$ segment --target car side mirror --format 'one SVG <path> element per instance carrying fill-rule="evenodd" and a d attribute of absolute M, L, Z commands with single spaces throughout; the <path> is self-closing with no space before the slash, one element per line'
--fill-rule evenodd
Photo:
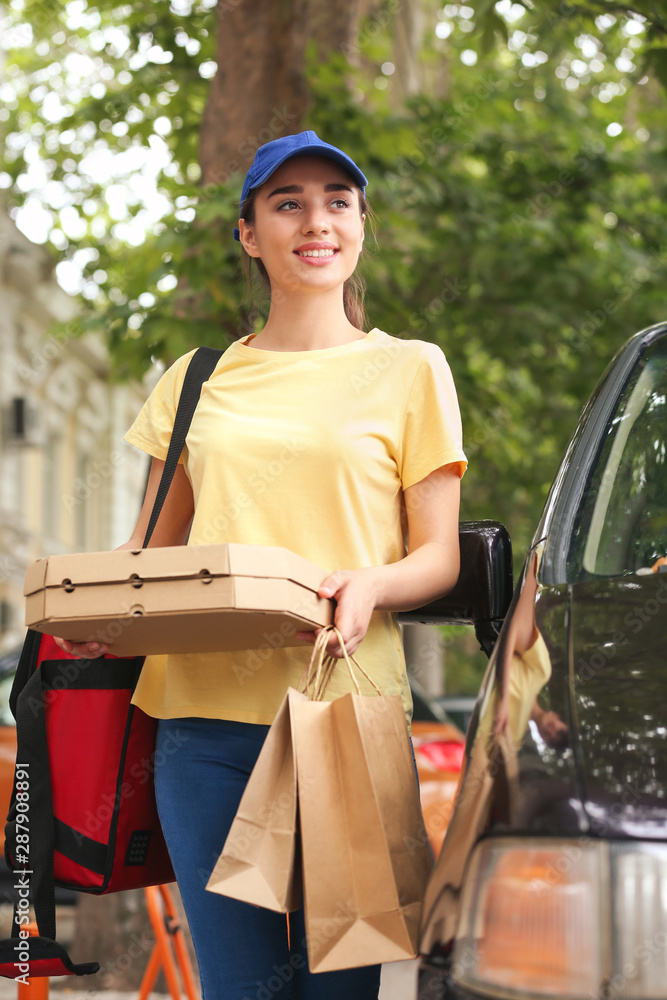
<path fill-rule="evenodd" d="M 397 613 L 398 621 L 404 623 L 473 625 L 481 648 L 490 655 L 511 602 L 513 593 L 512 547 L 509 533 L 502 523 L 492 520 L 459 522 L 459 533 L 461 568 L 457 583 L 450 593 L 421 608 Z"/>

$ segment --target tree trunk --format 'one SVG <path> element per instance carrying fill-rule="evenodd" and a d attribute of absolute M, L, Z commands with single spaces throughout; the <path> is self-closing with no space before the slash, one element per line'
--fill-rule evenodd
<path fill-rule="evenodd" d="M 308 87 L 304 74 L 306 43 L 312 39 L 320 58 L 324 59 L 334 51 L 345 51 L 356 38 L 360 0 L 330 3 L 312 0 L 218 0 L 217 73 L 213 79 L 203 119 L 200 143 L 200 161 L 203 185 L 222 182 L 235 172 L 247 170 L 258 146 L 273 139 L 299 131 L 309 103 Z"/>
<path fill-rule="evenodd" d="M 307 81 L 304 74 L 306 45 L 311 39 L 321 60 L 335 51 L 349 52 L 356 38 L 362 0 L 339 0 L 331 4 L 316 0 L 217 0 L 217 71 L 212 81 L 201 127 L 199 157 L 202 187 L 223 183 L 234 174 L 248 169 L 259 146 L 274 139 L 300 131 L 309 100 Z M 196 318 L 201 312 L 200 295 L 187 293 L 187 283 L 181 279 L 175 313 L 182 318 Z"/>
<path fill-rule="evenodd" d="M 423 71 L 420 57 L 424 28 L 423 0 L 410 0 L 410 2 L 398 4 L 394 25 L 394 61 L 396 69 L 394 80 L 395 95 L 399 104 L 407 97 L 420 92 L 423 87 Z"/>

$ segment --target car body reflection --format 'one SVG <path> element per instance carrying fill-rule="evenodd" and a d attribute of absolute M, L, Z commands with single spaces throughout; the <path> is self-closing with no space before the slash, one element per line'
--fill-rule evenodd
<path fill-rule="evenodd" d="M 477 997 L 605 997 L 616 982 L 615 997 L 667 998 L 667 558 L 667 324 L 662 324 L 634 336 L 612 362 L 585 409 L 552 488 L 482 686 L 467 735 L 463 776 L 445 841 L 428 890 L 424 911 L 420 997 L 445 996 L 470 1000 Z M 644 964 L 637 959 L 646 941 L 658 942 L 661 933 L 666 940 Z"/>

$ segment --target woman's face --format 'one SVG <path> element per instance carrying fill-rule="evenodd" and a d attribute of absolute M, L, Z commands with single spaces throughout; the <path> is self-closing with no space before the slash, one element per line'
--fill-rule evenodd
<path fill-rule="evenodd" d="M 361 215 L 359 200 L 360 191 L 345 171 L 332 161 L 317 156 L 303 155 L 287 161 L 257 190 L 255 201 L 255 219 L 251 225 L 240 219 L 239 226 L 241 243 L 251 257 L 261 258 L 269 276 L 272 289 L 324 291 L 341 284 L 354 272 L 363 243 L 364 219 Z"/>

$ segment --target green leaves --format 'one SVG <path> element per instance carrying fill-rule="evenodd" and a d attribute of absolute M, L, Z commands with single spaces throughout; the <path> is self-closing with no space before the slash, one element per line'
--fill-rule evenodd
<path fill-rule="evenodd" d="M 667 254 L 664 92 L 667 76 L 664 22 L 667 0 L 644 0 L 629 7 L 611 3 L 534 0 L 523 8 L 482 0 L 469 16 L 425 4 L 424 92 L 398 103 L 381 67 L 395 59 L 392 37 L 395 2 L 374 4 L 351 51 L 323 62 L 312 50 L 304 72 L 312 102 L 306 119 L 292 127 L 312 128 L 353 155 L 369 178 L 368 197 L 377 217 L 377 246 L 367 237 L 364 263 L 370 324 L 396 335 L 440 343 L 450 362 L 458 389 L 470 466 L 463 483 L 462 518 L 495 517 L 507 522 L 519 560 L 526 550 L 550 482 L 583 403 L 611 355 L 633 332 L 663 318 Z M 10 175 L 9 207 L 16 210 L 28 196 L 30 164 L 37 159 L 45 176 L 39 192 L 54 218 L 52 245 L 62 258 L 81 260 L 90 298 L 83 299 L 79 330 L 103 329 L 114 360 L 114 377 L 140 376 L 155 356 L 169 362 L 200 342 L 223 347 L 262 320 L 267 301 L 248 297 L 240 266 L 240 248 L 232 239 L 243 177 L 234 175 L 204 189 L 199 183 L 198 153 L 218 23 L 214 8 L 194 1 L 187 16 L 150 0 L 123 6 L 109 0 L 80 7 L 30 0 L 12 15 L 16 27 L 30 21 L 35 38 L 9 52 L 3 169 Z M 147 148 L 162 157 L 155 184 L 164 200 L 139 246 L 132 244 L 115 210 L 110 184 L 128 187 L 129 216 L 141 210 L 141 153 Z M 126 155 L 110 175 L 101 168 L 107 151 Z M 64 209 L 75 207 L 84 232 L 75 236 Z M 86 74 L 77 73 L 75 56 L 88 59 Z"/>
<path fill-rule="evenodd" d="M 499 41 L 507 43 L 509 37 L 508 28 L 506 22 L 495 10 L 495 0 L 484 0 L 476 5 L 475 12 L 476 34 L 480 40 L 481 52 L 486 55 L 496 48 Z"/>

